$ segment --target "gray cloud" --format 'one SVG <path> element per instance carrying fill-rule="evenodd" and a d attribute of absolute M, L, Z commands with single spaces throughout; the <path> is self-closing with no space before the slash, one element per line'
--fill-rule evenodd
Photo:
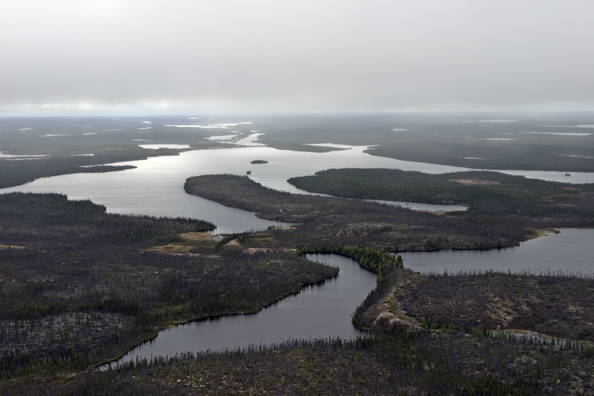
<path fill-rule="evenodd" d="M 20 1 L 4 0 L 0 7 L 0 114 L 127 113 L 276 112 L 306 111 L 475 110 L 594 109 L 594 23 L 594 1 L 526 1 L 338 1 L 166 1 Z"/>

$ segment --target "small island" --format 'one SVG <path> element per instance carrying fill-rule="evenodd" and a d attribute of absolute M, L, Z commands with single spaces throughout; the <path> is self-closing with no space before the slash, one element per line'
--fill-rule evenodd
<path fill-rule="evenodd" d="M 251 164 L 265 164 L 269 162 L 265 160 L 253 160 L 252 162 L 251 160 Z"/>

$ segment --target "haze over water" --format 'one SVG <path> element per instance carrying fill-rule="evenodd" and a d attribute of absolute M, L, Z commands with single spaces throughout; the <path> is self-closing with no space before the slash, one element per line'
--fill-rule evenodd
<path fill-rule="evenodd" d="M 426 163 L 403 161 L 370 155 L 363 152 L 368 146 L 351 146 L 341 145 L 345 150 L 322 153 L 282 150 L 257 145 L 252 147 L 186 151 L 177 156 L 152 157 L 146 160 L 123 162 L 119 165 L 135 165 L 136 169 L 105 173 L 73 174 L 38 179 L 24 185 L 0 190 L 1 193 L 16 191 L 29 192 L 50 192 L 66 194 L 71 199 L 89 199 L 98 204 L 106 205 L 108 211 L 114 213 L 198 218 L 210 221 L 217 225 L 216 233 L 227 233 L 261 229 L 282 223 L 259 219 L 252 213 L 231 208 L 184 193 L 183 186 L 185 180 L 191 176 L 211 174 L 229 174 L 244 175 L 251 170 L 249 177 L 267 187 L 283 191 L 302 194 L 307 193 L 287 183 L 287 178 L 310 175 L 318 171 L 331 168 L 387 168 L 419 171 L 429 173 L 442 173 L 459 171 L 467 169 Z M 565 172 L 503 171 L 510 174 L 520 174 L 541 179 L 566 181 Z M 460 210 L 455 206 L 409 203 L 408 207 L 421 210 Z M 571 182 L 594 182 L 594 173 L 572 173 Z M 250 164 L 255 159 L 267 160 L 268 164 Z M 253 137 L 248 139 L 253 144 L 257 144 Z"/>

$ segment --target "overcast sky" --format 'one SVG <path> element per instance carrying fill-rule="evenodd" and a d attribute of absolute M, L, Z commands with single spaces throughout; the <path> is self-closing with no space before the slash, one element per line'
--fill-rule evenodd
<path fill-rule="evenodd" d="M 137 0 L 72 0 L 68 1 L 0 0 L 0 115 L 124 115 L 317 112 L 508 110 L 531 111 L 558 110 L 594 110 L 594 0 L 428 1 L 269 0 L 163 1 Z"/>

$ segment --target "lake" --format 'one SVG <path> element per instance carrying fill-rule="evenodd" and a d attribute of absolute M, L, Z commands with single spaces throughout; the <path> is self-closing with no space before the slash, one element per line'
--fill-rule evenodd
<path fill-rule="evenodd" d="M 229 174 L 244 175 L 251 170 L 250 178 L 269 188 L 295 193 L 308 194 L 286 182 L 291 177 L 311 175 L 318 171 L 331 168 L 388 168 L 419 171 L 429 173 L 441 173 L 465 170 L 461 168 L 431 164 L 403 161 L 369 155 L 363 152 L 368 146 L 339 146 L 348 149 L 323 153 L 298 152 L 259 146 L 253 140 L 258 136 L 252 136 L 246 139 L 256 145 L 251 147 L 188 151 L 175 156 L 152 157 L 147 160 L 124 162 L 118 164 L 133 165 L 138 168 L 115 172 L 65 175 L 39 179 L 24 185 L 0 190 L 1 193 L 14 191 L 33 192 L 52 192 L 66 194 L 71 199 L 88 199 L 107 207 L 108 212 L 145 215 L 199 218 L 212 222 L 217 225 L 216 233 L 229 233 L 263 229 L 273 225 L 284 224 L 260 219 L 251 213 L 231 208 L 184 193 L 183 184 L 188 177 L 209 174 Z M 418 204 L 414 203 L 395 203 L 420 210 L 463 210 L 460 206 Z M 525 172 L 526 177 L 567 180 L 563 172 Z M 572 173 L 571 181 L 594 182 L 594 173 Z M 255 159 L 267 160 L 267 164 L 250 164 Z"/>

